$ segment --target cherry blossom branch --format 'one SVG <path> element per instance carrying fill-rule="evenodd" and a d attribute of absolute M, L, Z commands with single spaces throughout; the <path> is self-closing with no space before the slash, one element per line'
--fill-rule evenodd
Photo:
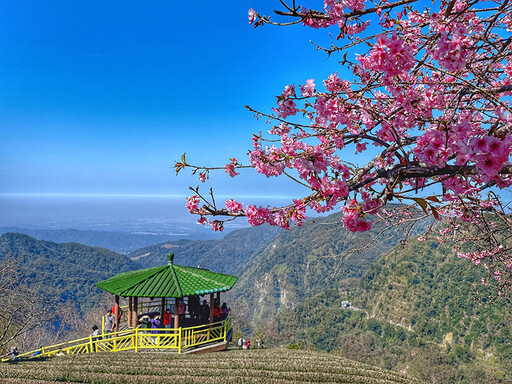
<path fill-rule="evenodd" d="M 309 194 L 281 207 L 265 207 L 243 204 L 232 199 L 225 201 L 225 208 L 217 205 L 211 192 L 207 203 L 198 207 L 204 196 L 197 194 L 187 200 L 188 210 L 201 216 L 199 222 L 208 223 L 207 216 L 246 217 L 251 226 L 267 223 L 288 229 L 292 223 L 300 226 L 305 219 L 306 208 L 325 213 L 341 206 L 343 226 L 352 231 L 368 231 L 372 225 L 371 216 L 383 211 L 387 202 L 392 200 L 409 201 L 443 222 L 438 238 L 440 242 L 450 233 L 454 236 L 472 225 L 482 231 L 481 243 L 496 249 L 461 254 L 475 263 L 486 262 L 492 280 L 512 273 L 512 256 L 502 242 L 511 235 L 504 233 L 504 228 L 512 229 L 512 224 L 492 210 L 500 204 L 497 197 L 482 198 L 484 191 L 504 189 L 512 185 L 512 119 L 511 94 L 512 62 L 510 49 L 512 26 L 511 1 L 495 2 L 496 6 L 479 7 L 481 3 L 471 0 L 448 0 L 424 9 L 412 0 L 382 4 L 361 0 L 352 0 L 348 3 L 325 0 L 322 11 L 307 10 L 293 3 L 280 0 L 284 10 L 276 11 L 277 16 L 295 19 L 292 23 L 275 22 L 251 9 L 248 20 L 257 26 L 267 23 L 278 25 L 301 23 L 306 27 L 338 29 L 337 39 L 329 32 L 331 48 L 315 47 L 330 54 L 345 51 L 339 63 L 351 73 L 343 80 L 335 71 L 320 83 L 310 78 L 300 85 L 286 85 L 271 112 L 265 113 L 246 107 L 258 117 L 263 117 L 274 124 L 267 135 L 254 135 L 249 153 L 250 166 L 243 166 L 234 157 L 223 167 L 198 167 L 187 163 L 184 158 L 175 165 L 177 173 L 185 167 L 198 174 L 200 181 L 206 182 L 211 171 L 222 169 L 235 178 L 239 169 L 249 167 L 268 177 L 286 177 L 310 190 Z M 367 153 L 369 144 L 383 150 L 370 160 L 366 156 L 361 166 L 357 160 L 360 153 Z M 440 188 L 438 196 L 425 196 L 427 186 Z M 209 224 L 220 231 L 222 220 L 215 220 Z"/>

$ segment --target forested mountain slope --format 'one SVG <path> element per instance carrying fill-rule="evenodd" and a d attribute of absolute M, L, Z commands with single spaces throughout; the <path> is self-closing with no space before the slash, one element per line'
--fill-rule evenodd
<path fill-rule="evenodd" d="M 383 229 L 383 224 L 375 225 L 371 231 L 362 233 L 354 233 L 344 228 L 340 220 L 341 214 L 337 213 L 326 217 L 310 219 L 301 227 L 295 227 L 288 231 L 283 231 L 269 244 L 249 260 L 233 292 L 239 299 L 247 301 L 250 314 L 256 319 L 273 317 L 280 309 L 291 308 L 301 302 L 305 297 L 309 297 L 327 288 L 337 288 L 343 280 L 350 278 L 360 278 L 376 258 L 396 245 L 404 236 L 401 230 L 391 229 L 382 236 L 375 240 L 376 235 Z M 361 253 L 353 251 L 363 248 L 368 245 Z"/>
<path fill-rule="evenodd" d="M 398 370 L 404 370 L 415 376 L 434 383 L 477 383 L 492 382 L 503 383 L 512 381 L 511 369 L 512 347 L 511 340 L 512 312 L 510 303 L 495 297 L 496 293 L 489 287 L 481 284 L 482 271 L 477 268 L 471 269 L 467 261 L 456 258 L 449 246 L 440 245 L 433 241 L 423 242 L 411 239 L 405 245 L 397 247 L 377 259 L 369 268 L 360 281 L 359 289 L 347 291 L 333 289 L 324 291 L 307 299 L 292 310 L 281 313 L 275 320 L 276 341 L 293 343 L 299 346 L 311 346 L 318 349 L 341 351 L 346 356 L 360 361 Z M 353 307 L 346 309 L 342 308 L 341 302 L 348 299 Z"/>
<path fill-rule="evenodd" d="M 168 242 L 149 246 L 130 253 L 126 256 L 146 268 L 166 264 L 166 255 L 172 251 L 175 255 L 175 263 L 187 266 L 198 266 L 222 273 L 235 274 L 241 273 L 239 268 L 249 261 L 257 251 L 272 241 L 282 230 L 278 228 L 265 225 L 264 226 L 248 228 L 232 231 L 220 240 L 184 240 Z"/>
<path fill-rule="evenodd" d="M 118 273 L 141 268 L 137 264 L 120 254 L 103 248 L 91 247 L 75 243 L 67 243 L 63 244 L 35 239 L 23 234 L 15 233 L 5 233 L 0 238 L 0 260 L 8 257 L 16 260 L 27 283 L 32 284 L 38 284 L 42 290 L 51 294 L 58 293 L 63 301 L 72 301 L 80 310 L 87 310 L 96 304 L 102 291 L 93 286 L 96 282 L 106 279 Z"/>
<path fill-rule="evenodd" d="M 5 227 L 0 229 L 0 234 L 9 232 L 22 233 L 30 236 L 39 240 L 45 240 L 59 243 L 74 242 L 86 245 L 105 248 L 122 253 L 127 253 L 146 246 L 171 240 L 176 239 L 175 235 L 132 234 L 132 233 L 109 231 L 102 231 L 75 229 L 41 229 L 29 228 Z"/>

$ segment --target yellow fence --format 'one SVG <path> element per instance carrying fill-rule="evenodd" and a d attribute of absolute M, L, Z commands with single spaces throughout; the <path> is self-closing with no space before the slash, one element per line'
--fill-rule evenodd
<path fill-rule="evenodd" d="M 101 352 L 114 352 L 132 350 L 136 352 L 146 349 L 153 350 L 174 350 L 181 354 L 183 350 L 189 350 L 213 342 L 227 341 L 228 334 L 231 329 L 231 319 L 229 315 L 226 320 L 216 323 L 184 328 L 138 328 L 88 337 L 54 345 L 21 354 L 17 358 L 45 357 L 58 356 L 68 354 L 81 354 Z M 6 358 L 1 361 L 10 360 Z"/>

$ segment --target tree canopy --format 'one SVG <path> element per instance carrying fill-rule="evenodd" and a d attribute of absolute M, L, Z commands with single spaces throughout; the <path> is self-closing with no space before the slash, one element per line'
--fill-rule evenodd
<path fill-rule="evenodd" d="M 184 156 L 174 165 L 177 172 L 189 167 L 204 183 L 214 169 L 223 169 L 234 178 L 242 168 L 252 168 L 268 177 L 287 177 L 304 186 L 306 192 L 286 207 L 269 207 L 245 205 L 231 198 L 219 207 L 210 189 L 210 196 L 193 187 L 194 195 L 187 199 L 188 211 L 200 215 L 199 224 L 209 223 L 214 230 L 221 230 L 225 221 L 243 215 L 252 226 L 267 223 L 288 229 L 292 221 L 301 226 L 307 208 L 320 212 L 330 211 L 341 203 L 343 225 L 354 232 L 370 230 L 375 216 L 383 220 L 406 222 L 418 215 L 410 207 L 402 210 L 400 217 L 384 208 L 389 201 L 409 202 L 426 214 L 445 221 L 442 237 L 460 234 L 466 222 L 476 226 L 479 239 L 485 242 L 484 248 L 460 252 L 459 256 L 485 266 L 493 280 L 500 282 L 500 294 L 507 290 L 512 263 L 503 229 L 511 229 L 512 223 L 500 200 L 499 191 L 512 185 L 512 166 L 509 161 L 512 147 L 511 123 L 512 67 L 510 44 L 512 40 L 512 4 L 508 1 L 479 1 L 467 0 L 433 1 L 428 7 L 416 0 L 401 0 L 392 2 L 355 0 L 325 0 L 321 9 L 313 9 L 281 0 L 282 9 L 276 11 L 275 19 L 249 9 L 249 23 L 257 27 L 268 25 L 285 26 L 296 24 L 335 31 L 336 40 L 329 46 L 317 48 L 342 60 L 338 64 L 350 70 L 351 78 L 339 77 L 335 67 L 327 78 L 319 81 L 305 76 L 303 85 L 286 84 L 272 111 L 248 109 L 272 125 L 266 134 L 253 134 L 248 165 L 233 157 L 224 167 L 202 167 L 189 163 Z M 373 146 L 379 150 L 367 160 Z"/>

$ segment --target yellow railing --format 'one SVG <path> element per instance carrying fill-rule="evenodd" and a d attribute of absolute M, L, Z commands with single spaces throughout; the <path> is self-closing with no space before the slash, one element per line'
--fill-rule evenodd
<path fill-rule="evenodd" d="M 93 336 L 45 347 L 18 355 L 17 358 L 46 357 L 74 354 L 80 354 L 100 352 L 114 352 L 130 350 L 137 352 L 142 349 L 175 350 L 179 353 L 184 349 L 189 349 L 217 341 L 227 341 L 227 336 L 231 328 L 231 319 L 229 315 L 226 320 L 216 323 L 184 328 L 139 328 Z M 6 358 L 1 361 L 10 360 Z"/>

